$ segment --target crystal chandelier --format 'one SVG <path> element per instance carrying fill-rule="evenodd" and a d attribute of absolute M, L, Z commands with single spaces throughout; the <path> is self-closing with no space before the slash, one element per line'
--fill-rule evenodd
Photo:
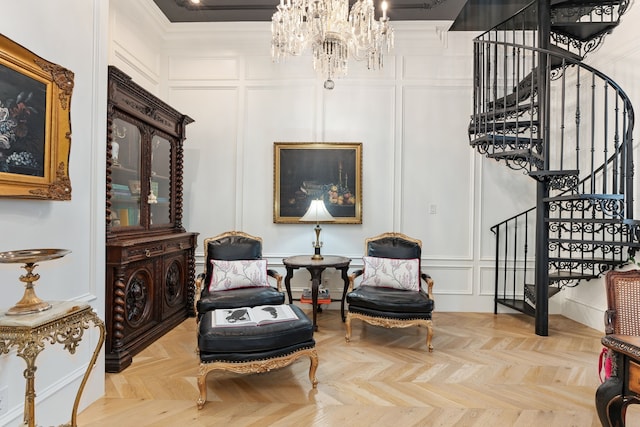
<path fill-rule="evenodd" d="M 389 24 L 386 0 L 381 3 L 382 16 L 376 21 L 373 0 L 357 0 L 349 11 L 348 0 L 281 0 L 272 18 L 272 60 L 279 62 L 289 56 L 300 55 L 310 45 L 312 52 L 314 69 L 327 79 L 324 84 L 325 89 L 333 89 L 334 85 L 333 78 L 346 76 L 348 69 L 348 61 L 350 57 L 359 61 L 366 60 L 368 69 L 378 69 L 383 67 L 383 51 L 390 52 L 394 42 L 393 30 Z"/>

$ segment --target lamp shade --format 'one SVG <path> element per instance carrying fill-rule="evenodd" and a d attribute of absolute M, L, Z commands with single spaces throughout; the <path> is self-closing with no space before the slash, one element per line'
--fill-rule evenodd
<path fill-rule="evenodd" d="M 299 221 L 304 222 L 319 222 L 332 221 L 335 219 L 327 210 L 323 200 L 322 199 L 313 200 L 304 216 L 299 219 Z"/>

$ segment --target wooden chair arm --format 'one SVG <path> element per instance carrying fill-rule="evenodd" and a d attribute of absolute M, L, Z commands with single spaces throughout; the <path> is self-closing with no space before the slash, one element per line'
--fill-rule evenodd
<path fill-rule="evenodd" d="M 204 283 L 205 275 L 204 273 L 201 273 L 196 276 L 195 283 L 195 287 L 193 307 L 195 315 L 197 320 L 198 318 L 197 302 L 200 300 L 203 287 Z"/>
<path fill-rule="evenodd" d="M 349 292 L 353 291 L 354 287 L 355 279 L 360 276 L 364 273 L 364 269 L 358 269 L 360 270 L 355 270 L 352 274 L 348 276 L 349 282 L 348 292 Z"/>
<path fill-rule="evenodd" d="M 276 280 L 277 288 L 279 292 L 282 292 L 282 281 L 283 277 L 276 271 L 268 268 L 267 272 L 268 276 L 272 277 Z"/>
<path fill-rule="evenodd" d="M 615 332 L 614 327 L 614 323 L 616 315 L 616 310 L 614 309 L 610 309 L 606 310 L 604 315 L 605 331 L 606 334 L 612 334 Z"/>
<path fill-rule="evenodd" d="M 433 287 L 434 283 L 433 279 L 427 274 L 425 273 L 421 273 L 420 276 L 426 283 L 427 285 L 427 293 L 428 297 L 432 300 L 434 300 L 432 292 Z"/>

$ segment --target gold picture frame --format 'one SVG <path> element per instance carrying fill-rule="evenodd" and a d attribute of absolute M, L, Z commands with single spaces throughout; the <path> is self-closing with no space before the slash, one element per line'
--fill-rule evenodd
<path fill-rule="evenodd" d="M 299 223 L 299 219 L 305 214 L 312 199 L 322 198 L 328 210 L 335 219 L 332 223 L 362 224 L 362 143 L 296 143 L 274 142 L 274 223 Z"/>
<path fill-rule="evenodd" d="M 71 140 L 70 110 L 71 98 L 74 85 L 74 72 L 44 60 L 27 49 L 0 34 L 0 197 L 58 200 L 71 200 L 71 185 L 68 170 Z"/>

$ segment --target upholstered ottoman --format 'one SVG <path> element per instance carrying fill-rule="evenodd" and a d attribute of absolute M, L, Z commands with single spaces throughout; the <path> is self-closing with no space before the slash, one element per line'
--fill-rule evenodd
<path fill-rule="evenodd" d="M 309 378 L 314 389 L 317 385 L 316 374 L 318 360 L 313 333 L 314 329 L 311 321 L 299 307 L 290 305 L 298 319 L 256 326 L 220 327 L 213 326 L 214 310 L 203 314 L 198 327 L 198 345 L 200 365 L 197 379 L 200 395 L 197 401 L 198 409 L 202 409 L 206 401 L 207 395 L 206 379 L 209 372 L 216 370 L 230 371 L 237 373 L 261 373 L 288 366 L 300 357 L 306 356 L 310 358 Z"/>

